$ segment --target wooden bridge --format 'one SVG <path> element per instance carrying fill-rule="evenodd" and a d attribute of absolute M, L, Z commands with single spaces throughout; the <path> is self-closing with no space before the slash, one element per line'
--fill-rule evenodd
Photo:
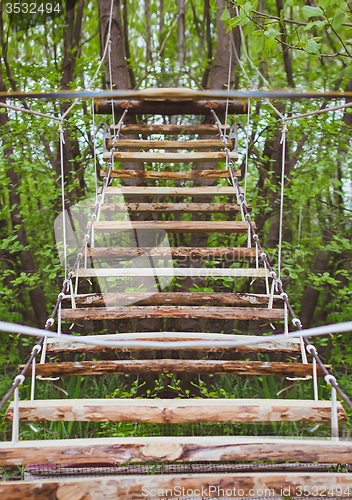
<path fill-rule="evenodd" d="M 204 277 L 256 280 L 261 280 L 264 294 L 251 290 L 247 293 L 171 291 L 160 286 L 153 290 L 125 292 L 112 290 L 64 295 L 61 321 L 72 323 L 93 320 L 115 320 L 119 326 L 127 319 L 159 318 L 163 320 L 192 318 L 199 322 L 207 318 L 283 324 L 288 320 L 282 297 L 271 293 L 269 271 L 259 264 L 258 250 L 250 235 L 248 221 L 241 217 L 241 209 L 226 161 L 217 127 L 211 124 L 126 124 L 121 127 L 121 138 L 117 140 L 113 168 L 101 170 L 101 176 L 108 174 L 112 182 L 105 190 L 99 219 L 94 222 L 94 241 L 87 247 L 86 266 L 79 266 L 78 275 L 81 284 L 86 279 L 131 279 L 140 282 L 147 278 L 182 278 L 197 280 Z M 303 439 L 233 435 L 225 436 L 151 437 L 120 437 L 0 442 L 0 465 L 46 465 L 86 467 L 102 464 L 145 464 L 193 463 L 193 473 L 177 474 L 95 476 L 87 478 L 60 478 L 0 483 L 1 500 L 86 500 L 205 496 L 264 497 L 266 490 L 273 490 L 276 497 L 292 496 L 302 488 L 314 491 L 342 488 L 345 497 L 352 497 L 352 476 L 346 473 L 300 472 L 197 472 L 197 463 L 271 462 L 286 463 L 352 463 L 352 443 L 335 439 Z M 48 339 L 45 353 L 56 360 L 36 365 L 36 375 L 44 377 L 116 374 L 235 374 L 241 376 L 267 375 L 297 377 L 313 376 L 313 364 L 309 361 L 299 339 L 285 339 L 263 342 L 263 336 L 200 332 L 200 325 L 197 332 L 171 331 L 121 333 L 94 336 L 94 340 L 135 341 L 158 341 L 162 347 L 147 356 L 141 347 L 85 345 L 83 336 L 70 340 Z M 145 397 L 134 399 L 74 399 L 18 401 L 19 420 L 25 422 L 49 421 L 183 423 L 200 422 L 322 422 L 331 420 L 332 401 L 284 399 L 195 398 L 159 399 Z M 141 234 L 150 236 L 141 240 L 156 243 L 155 234 L 207 233 L 248 235 L 243 247 L 219 246 L 126 246 L 106 245 L 116 234 L 133 239 Z M 196 341 L 212 341 L 212 347 L 182 347 L 188 354 L 185 360 L 175 354 L 178 350 L 163 349 L 162 342 Z M 191 112 L 183 102 L 178 113 L 208 113 L 209 109 L 202 103 L 192 103 Z M 279 361 L 248 361 L 247 356 L 259 353 L 281 356 Z M 222 340 L 243 340 L 237 348 L 217 346 Z M 74 353 L 95 357 L 90 361 L 67 361 Z M 347 419 L 342 405 L 337 402 L 337 414 L 340 421 Z M 134 180 L 136 185 L 115 185 L 116 180 Z M 8 420 L 13 420 L 14 402 L 5 413 Z M 187 490 L 201 492 L 203 487 L 209 495 L 188 495 Z M 134 266 L 134 259 L 152 263 L 144 267 Z M 143 106 L 137 100 L 132 111 L 139 114 Z M 115 139 L 107 139 L 107 148 L 115 147 Z M 111 359 L 112 353 L 126 355 L 120 359 Z M 103 159 L 110 160 L 111 152 L 104 152 Z M 180 166 L 178 171 L 170 170 L 169 164 Z M 99 112 L 109 112 L 103 102 Z M 231 151 L 230 158 L 237 159 L 237 151 Z M 144 162 L 143 169 L 136 168 L 136 162 Z M 233 144 L 230 138 L 226 146 L 232 150 Z M 237 169 L 234 174 L 240 179 L 242 173 Z M 186 267 L 180 266 L 180 259 L 185 259 Z M 177 110 L 177 97 L 171 104 Z M 209 185 L 198 184 L 205 179 Z M 317 377 L 324 375 L 319 368 Z M 255 339 L 257 344 L 245 342 Z M 331 365 L 325 367 L 331 374 Z M 152 94 L 158 96 L 158 88 Z"/>

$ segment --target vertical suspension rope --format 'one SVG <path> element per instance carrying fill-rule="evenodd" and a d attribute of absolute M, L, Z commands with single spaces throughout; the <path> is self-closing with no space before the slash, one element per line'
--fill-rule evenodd
<path fill-rule="evenodd" d="M 95 190 L 95 203 L 97 203 L 98 199 L 98 181 L 97 168 L 96 147 L 96 135 L 97 131 L 95 125 L 95 116 L 94 103 L 94 99 L 92 99 L 92 114 L 93 134 L 93 146 L 94 166 L 94 170 Z"/>
<path fill-rule="evenodd" d="M 64 165 L 63 146 L 65 143 L 64 137 L 64 133 L 61 121 L 59 125 L 60 143 L 60 152 L 61 174 L 61 184 L 62 204 L 63 226 L 63 232 L 64 254 L 64 271 L 65 279 L 67 279 L 67 250 L 66 229 L 66 222 L 65 217 L 66 219 L 65 208 L 65 193 L 64 170 Z"/>
<path fill-rule="evenodd" d="M 244 199 L 246 199 L 247 180 L 248 166 L 249 145 L 249 134 L 250 114 L 250 104 L 251 102 L 249 98 L 248 100 L 247 120 L 246 131 L 246 141 L 245 164 L 244 185 Z"/>
<path fill-rule="evenodd" d="M 229 63 L 228 82 L 227 89 L 229 92 L 230 88 L 231 75 L 232 57 L 232 46 L 230 42 L 229 49 Z M 225 118 L 224 125 L 224 134 L 226 137 L 227 125 L 228 113 L 229 99 L 227 99 L 226 102 Z M 227 162 L 227 157 L 226 159 L 226 164 Z"/>
<path fill-rule="evenodd" d="M 285 163 L 286 141 L 287 125 L 284 123 L 281 140 L 280 144 L 282 144 L 282 154 L 281 177 L 281 183 L 280 206 L 280 210 L 279 233 L 278 256 L 278 278 L 280 281 L 281 273 L 282 242 L 283 222 L 283 213 L 284 191 L 285 169 Z"/>

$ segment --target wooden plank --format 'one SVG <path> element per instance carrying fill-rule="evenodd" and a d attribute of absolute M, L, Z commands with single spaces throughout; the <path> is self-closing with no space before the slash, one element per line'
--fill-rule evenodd
<path fill-rule="evenodd" d="M 319 422 L 331 420 L 331 401 L 326 401 L 279 399 L 240 399 L 234 398 L 228 399 L 223 398 L 219 399 L 80 399 L 19 401 L 19 419 L 26 422 L 43 421 L 100 421 L 176 423 L 213 422 L 255 422 L 278 421 L 304 421 Z M 337 405 L 338 419 L 347 420 L 342 404 L 338 401 Z M 6 420 L 12 420 L 14 404 L 12 401 L 6 412 Z"/>
<path fill-rule="evenodd" d="M 152 462 L 238 461 L 302 462 L 331 463 L 352 463 L 352 442 L 309 439 L 297 439 L 233 436 L 190 437 L 134 437 L 128 438 L 116 437 L 81 439 L 67 439 L 20 441 L 14 445 L 10 442 L 0 442 L 0 465 L 11 466 L 27 464 L 59 464 L 80 463 L 89 464 L 103 462 L 116 464 Z M 148 476 L 155 480 L 157 476 Z M 330 473 L 323 476 L 329 477 Z"/>
<path fill-rule="evenodd" d="M 226 162 L 226 152 L 202 152 L 180 153 L 140 152 L 116 152 L 113 154 L 115 161 L 128 162 L 136 162 L 140 161 L 142 162 L 175 163 L 208 162 Z M 237 152 L 229 152 L 230 159 L 235 160 L 238 158 Z M 111 154 L 108 152 L 103 154 L 103 160 L 110 160 Z"/>
<path fill-rule="evenodd" d="M 352 475 L 347 473 L 275 472 L 259 473 L 248 472 L 242 473 L 179 474 L 171 475 L 165 474 L 116 476 L 64 478 L 60 479 L 19 481 L 4 481 L 0 483 L 0 493 L 2 500 L 46 500 L 50 499 L 65 500 L 137 500 L 143 498 L 183 498 L 187 497 L 204 498 L 242 497 L 255 498 L 282 498 L 282 496 L 300 498 L 304 491 L 315 495 L 314 498 L 324 498 L 316 495 L 326 495 L 329 490 L 333 495 L 340 491 L 344 498 L 352 498 Z M 334 498 L 342 498 L 340 494 Z"/>
<path fill-rule="evenodd" d="M 175 172 L 167 171 L 123 170 L 113 170 L 109 173 L 111 178 L 133 178 L 150 179 L 173 180 L 187 180 L 198 179 L 221 178 L 230 178 L 230 170 L 211 170 L 189 171 L 183 171 Z M 99 174 L 104 177 L 108 171 L 102 169 Z M 235 176 L 240 177 L 242 172 L 239 170 L 235 170 Z"/>
<path fill-rule="evenodd" d="M 159 293 L 127 292 L 125 293 L 96 293 L 75 295 L 75 301 L 76 305 L 113 306 L 118 305 L 123 300 L 125 304 L 126 299 L 133 303 L 138 303 L 138 305 L 162 305 L 166 304 L 179 305 L 206 305 L 221 306 L 248 305 L 267 305 L 269 300 L 269 296 L 262 294 L 234 293 L 202 292 L 163 292 Z M 71 295 L 66 295 L 63 300 L 64 303 L 71 303 Z M 274 295 L 274 302 L 282 301 L 280 295 Z"/>
<path fill-rule="evenodd" d="M 208 101 L 203 100 L 195 102 L 185 100 L 176 102 L 168 101 L 161 102 L 156 100 L 154 101 L 142 101 L 132 100 L 128 110 L 129 115 L 133 114 L 168 115 L 211 115 L 211 113 Z M 228 107 L 229 114 L 246 114 L 248 109 L 247 101 L 230 100 Z M 95 101 L 95 112 L 98 114 L 112 114 L 112 109 L 111 100 Z M 126 108 L 127 104 L 127 100 L 114 100 L 115 117 L 121 115 Z M 215 101 L 211 101 L 213 109 L 218 113 L 225 113 L 226 107 L 226 102 Z"/>
<path fill-rule="evenodd" d="M 190 150 L 202 148 L 218 148 L 222 149 L 225 148 L 221 139 L 193 140 L 140 140 L 124 139 L 122 138 L 117 140 L 115 147 L 118 148 L 127 148 L 150 149 L 177 149 Z M 233 140 L 227 140 L 227 146 L 229 149 L 233 149 Z M 109 139 L 107 145 L 108 148 L 112 148 L 114 143 L 114 139 Z"/>
<path fill-rule="evenodd" d="M 173 233 L 244 233 L 248 232 L 248 222 L 244 221 L 158 221 L 154 220 L 152 221 L 100 221 L 94 222 L 94 230 L 97 234 L 101 232 L 110 233 L 130 231 L 163 231 Z M 252 224 L 255 228 L 255 223 Z"/>
<path fill-rule="evenodd" d="M 183 197 L 206 196 L 210 197 L 217 196 L 236 196 L 236 189 L 230 186 L 226 187 L 220 186 L 210 186 L 188 187 L 170 187 L 148 186 L 149 187 L 141 186 L 110 186 L 106 188 L 106 195 L 135 196 L 178 196 Z M 243 192 L 243 188 L 241 186 L 241 192 Z"/>
<path fill-rule="evenodd" d="M 132 306 L 130 307 L 111 307 L 93 308 L 63 309 L 61 312 L 62 321 L 91 320 L 137 318 L 212 318 L 225 320 L 226 319 L 255 320 L 278 321 L 284 320 L 284 309 L 254 308 L 243 308 L 239 307 L 235 308 L 220 307 L 173 306 Z"/>
<path fill-rule="evenodd" d="M 240 210 L 240 205 L 236 203 L 103 203 L 101 209 L 102 211 L 125 212 L 154 212 L 171 213 L 175 212 L 192 213 L 199 213 L 218 212 L 222 213 L 233 212 L 238 213 Z"/>
<path fill-rule="evenodd" d="M 271 362 L 232 360 L 228 361 L 218 360 L 169 359 L 145 359 L 143 360 L 109 360 L 91 361 L 65 362 L 38 364 L 36 366 L 36 375 L 40 375 L 46 377 L 55 376 L 82 375 L 125 374 L 154 373 L 185 373 L 214 374 L 227 373 L 246 376 L 251 375 L 267 375 L 297 377 L 303 377 L 313 374 L 312 364 L 296 363 Z M 27 378 L 31 376 L 32 364 L 26 373 Z M 318 372 L 318 376 L 322 377 L 325 375 L 319 367 Z M 25 365 L 19 365 L 18 369 L 20 374 Z M 326 369 L 331 373 L 331 365 L 325 365 Z"/>
<path fill-rule="evenodd" d="M 254 258 L 256 254 L 256 249 L 240 247 L 234 248 L 212 247 L 137 247 L 133 248 L 127 247 L 98 247 L 94 248 L 88 248 L 88 253 L 91 257 L 112 258 L 133 258 L 141 256 L 149 256 L 170 257 L 177 259 L 189 258 L 194 259 L 207 258 L 226 259 L 227 261 L 240 260 L 248 258 Z"/>
<path fill-rule="evenodd" d="M 265 269 L 239 268 L 184 268 L 180 267 L 176 268 L 151 268 L 95 268 L 79 269 L 78 276 L 81 277 L 119 277 L 123 278 L 128 277 L 152 277 L 156 276 L 175 277 L 211 277 L 215 278 L 228 277 L 232 277 L 236 278 L 247 277 L 256 278 L 265 277 L 266 273 Z"/>
<path fill-rule="evenodd" d="M 245 338 L 250 340 L 257 339 L 257 344 L 244 345 L 234 348 L 220 348 L 216 345 L 218 341 L 234 340 L 232 341 L 244 340 L 244 336 L 237 335 L 206 333 L 182 332 L 150 332 L 146 333 L 133 333 L 123 334 L 95 335 L 93 339 L 106 341 L 145 340 L 150 340 L 164 342 L 194 340 L 199 340 L 203 341 L 210 340 L 215 344 L 211 349 L 207 348 L 197 347 L 191 349 L 196 351 L 217 352 L 261 352 L 268 353 L 272 352 L 283 353 L 290 353 L 295 354 L 300 352 L 300 343 L 299 339 L 294 339 L 266 342 L 261 342 L 261 337 L 257 336 L 246 335 Z M 131 352 L 141 350 L 138 348 L 110 348 L 83 344 L 84 336 L 79 336 L 73 340 L 53 339 L 48 339 L 47 352 L 57 354 L 61 353 L 80 352 L 88 353 L 105 352 Z"/>
<path fill-rule="evenodd" d="M 186 134 L 191 135 L 200 134 L 215 135 L 219 135 L 218 127 L 214 124 L 196 124 L 192 125 L 182 124 L 178 125 L 160 124 L 127 124 L 122 126 L 121 130 L 122 134 L 139 133 L 145 135 L 155 134 L 174 135 Z M 111 127 L 112 134 L 118 129 L 118 125 L 113 124 Z M 231 128 L 227 123 L 226 127 L 227 131 Z M 222 130 L 225 130 L 225 125 L 221 124 Z"/>

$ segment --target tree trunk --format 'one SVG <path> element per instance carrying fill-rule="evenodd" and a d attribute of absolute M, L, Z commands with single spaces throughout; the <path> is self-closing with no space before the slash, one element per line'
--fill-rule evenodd
<path fill-rule="evenodd" d="M 28 248 L 29 244 L 23 218 L 21 214 L 21 201 L 19 191 L 21 184 L 14 166 L 10 166 L 14 164 L 12 156 L 14 152 L 12 145 L 5 145 L 3 153 L 10 167 L 5 174 L 9 180 L 8 186 L 10 207 L 10 215 L 13 228 L 19 243 L 23 248 L 19 252 L 22 268 L 25 273 L 31 275 L 38 272 L 31 252 Z M 30 290 L 29 293 L 38 328 L 44 328 L 47 317 L 46 306 L 43 290 L 40 286 L 37 286 Z M 9 120 L 8 115 L 5 111 L 0 114 L 0 126 L 2 130 L 3 141 L 6 136 L 6 132 L 9 128 L 8 122 Z M 0 92 L 6 92 L 6 88 L 0 71 Z"/>

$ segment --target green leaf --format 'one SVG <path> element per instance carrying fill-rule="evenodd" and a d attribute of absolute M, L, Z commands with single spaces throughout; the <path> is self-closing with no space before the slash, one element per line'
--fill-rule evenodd
<path fill-rule="evenodd" d="M 281 33 L 273 28 L 269 28 L 268 30 L 264 32 L 264 35 L 271 40 L 273 40 Z"/>
<path fill-rule="evenodd" d="M 331 5 L 331 0 L 318 0 L 318 4 L 322 9 L 326 9 L 329 5 L 330 3 Z"/>
<path fill-rule="evenodd" d="M 339 28 L 342 24 L 345 18 L 345 12 L 340 9 L 338 10 L 337 10 L 334 16 L 332 23 L 332 28 L 335 30 Z"/>
<path fill-rule="evenodd" d="M 223 12 L 220 18 L 221 21 L 226 21 L 231 18 L 230 14 L 227 8 L 228 7 L 225 7 Z"/>
<path fill-rule="evenodd" d="M 316 54 L 319 52 L 320 46 L 315 40 L 312 39 L 308 41 L 305 47 L 305 51 L 309 53 Z"/>
<path fill-rule="evenodd" d="M 254 53 L 258 53 L 262 51 L 264 48 L 265 43 L 265 39 L 261 36 L 262 37 L 252 37 L 250 44 L 250 47 Z"/>
<path fill-rule="evenodd" d="M 324 13 L 323 12 L 319 7 L 315 7 L 307 6 L 308 5 L 304 6 L 302 10 L 304 15 L 308 17 L 321 16 L 323 16 Z"/>

